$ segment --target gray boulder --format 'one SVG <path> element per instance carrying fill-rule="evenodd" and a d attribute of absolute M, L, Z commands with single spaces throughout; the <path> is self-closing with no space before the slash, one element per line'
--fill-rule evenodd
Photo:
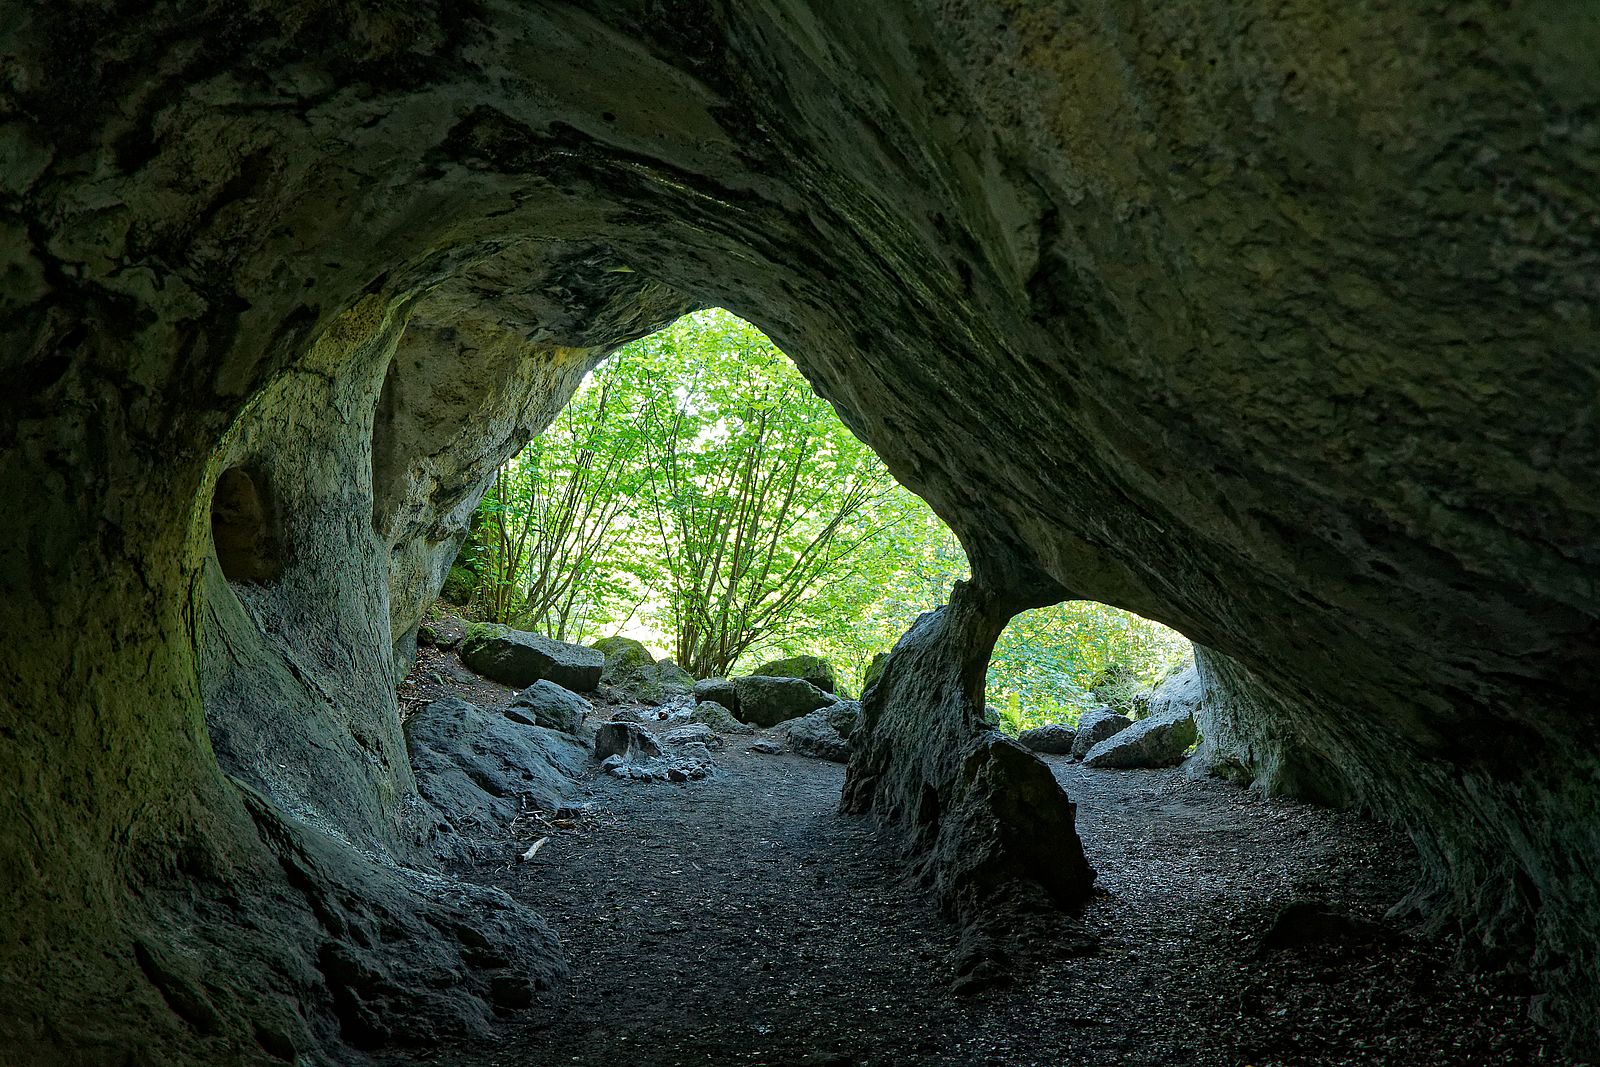
<path fill-rule="evenodd" d="M 691 717 L 693 722 L 705 724 L 718 734 L 750 734 L 754 732 L 754 727 L 737 719 L 728 709 L 718 702 L 708 700 L 697 705 Z"/>
<path fill-rule="evenodd" d="M 1072 753 L 1076 734 L 1074 729 L 1064 724 L 1050 724 L 1021 732 L 1017 738 L 1018 742 L 1032 751 L 1044 754 L 1066 755 Z"/>
<path fill-rule="evenodd" d="M 834 697 L 802 679 L 794 678 L 759 676 L 748 676 L 733 680 L 738 705 L 732 709 L 739 718 L 762 727 L 771 727 L 835 703 Z"/>
<path fill-rule="evenodd" d="M 852 738 L 861 721 L 861 705 L 859 701 L 842 698 L 821 711 L 831 725 L 841 737 L 848 741 Z"/>
<path fill-rule="evenodd" d="M 692 695 L 696 702 L 716 702 L 737 715 L 738 709 L 738 695 L 733 681 L 725 678 L 714 677 L 700 680 L 693 685 Z"/>
<path fill-rule="evenodd" d="M 755 676 L 802 678 L 825 692 L 833 693 L 836 689 L 836 679 L 833 667 L 823 658 L 811 655 L 802 655 L 766 662 L 750 673 Z"/>
<path fill-rule="evenodd" d="M 461 656 L 464 663 L 482 676 L 515 687 L 527 687 L 540 680 L 548 680 L 575 692 L 592 692 L 599 684 L 605 661 L 604 655 L 596 649 L 552 640 L 540 635 L 496 625 L 475 624 L 461 646 Z"/>
<path fill-rule="evenodd" d="M 594 757 L 604 763 L 614 756 L 618 756 L 627 761 L 651 759 L 663 755 L 663 749 L 655 737 L 637 724 L 613 721 L 601 725 L 596 733 Z"/>
<path fill-rule="evenodd" d="M 1194 721 L 1205 693 L 1205 686 L 1192 659 L 1177 672 L 1171 673 L 1142 700 L 1147 713 L 1130 727 L 1094 744 L 1083 756 L 1083 765 L 1102 769 L 1135 768 L 1139 766 L 1178 766 L 1201 735 Z"/>
<path fill-rule="evenodd" d="M 665 733 L 660 739 L 667 746 L 681 748 L 685 746 L 698 744 L 708 749 L 722 748 L 724 742 L 709 726 L 702 723 L 692 723 L 688 725 L 678 727 Z"/>
<path fill-rule="evenodd" d="M 1144 703 L 1147 716 L 1157 716 L 1176 709 L 1182 709 L 1195 716 L 1203 705 L 1205 687 L 1192 655 L 1178 668 L 1167 676 L 1145 696 Z"/>
<path fill-rule="evenodd" d="M 597 641 L 592 647 L 605 657 L 601 682 L 612 687 L 625 697 L 645 703 L 660 703 L 674 697 L 689 696 L 694 686 L 694 678 L 669 659 L 655 660 L 643 643 L 624 637 L 613 637 Z"/>
<path fill-rule="evenodd" d="M 631 723 L 640 723 L 644 721 L 642 714 L 635 708 L 624 707 L 613 711 L 609 721 Z"/>
<path fill-rule="evenodd" d="M 455 834 L 498 837 L 526 805 L 550 811 L 567 805 L 575 796 L 589 758 L 588 747 L 568 734 L 515 721 L 455 697 L 431 702 L 407 718 L 404 729 L 410 759 L 420 794 L 436 808 L 447 824 L 444 828 Z"/>
<path fill-rule="evenodd" d="M 835 727 L 829 713 L 830 709 L 822 709 L 790 721 L 787 728 L 789 747 L 795 753 L 814 758 L 842 763 L 848 762 L 850 751 L 850 743 Z"/>
<path fill-rule="evenodd" d="M 548 680 L 540 680 L 516 695 L 504 711 L 505 716 L 522 723 L 556 730 L 571 734 L 581 734 L 585 718 L 592 706 L 580 696 Z"/>
<path fill-rule="evenodd" d="M 1166 707 L 1101 741 L 1088 750 L 1083 759 L 1085 766 L 1102 769 L 1156 768 L 1175 766 L 1183 760 L 1189 748 L 1199 738 L 1192 712 L 1188 707 L 1177 705 Z"/>
<path fill-rule="evenodd" d="M 748 752 L 759 754 L 780 754 L 783 750 L 783 745 L 773 739 L 762 738 L 752 743 L 748 748 Z"/>
<path fill-rule="evenodd" d="M 1113 712 L 1108 709 L 1100 708 L 1085 713 L 1081 718 L 1077 727 L 1071 753 L 1078 758 L 1084 757 L 1095 745 L 1132 725 L 1132 721 L 1126 716 Z"/>

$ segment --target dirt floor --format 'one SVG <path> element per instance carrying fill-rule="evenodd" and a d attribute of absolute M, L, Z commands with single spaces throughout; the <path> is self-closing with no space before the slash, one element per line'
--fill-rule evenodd
<path fill-rule="evenodd" d="M 836 813 L 844 767 L 787 754 L 750 754 L 748 738 L 730 738 L 716 777 L 686 784 L 639 784 L 596 776 L 589 809 L 574 828 L 556 832 L 531 863 L 488 863 L 462 874 L 503 888 L 546 916 L 571 953 L 572 984 L 550 1003 L 506 1021 L 502 1037 L 490 1046 L 428 1050 L 393 1062 L 474 1065 L 858 1065 L 1275 1064 L 1568 1064 L 1524 1015 L 1530 990 L 1510 976 L 1471 976 L 1454 969 L 1447 944 L 1415 940 L 1381 917 L 1409 886 L 1415 862 L 1397 837 L 1351 816 L 1287 802 L 1266 802 L 1221 782 L 1190 780 L 1178 771 L 1099 772 L 1046 756 L 1078 810 L 1079 829 L 1102 890 L 1083 916 L 1101 947 L 1089 957 L 1045 960 L 1005 986 L 962 997 L 949 991 L 958 935 L 868 822 Z"/>

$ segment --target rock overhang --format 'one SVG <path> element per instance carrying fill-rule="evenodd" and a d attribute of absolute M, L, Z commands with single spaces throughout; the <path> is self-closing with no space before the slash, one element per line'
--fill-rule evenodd
<path fill-rule="evenodd" d="M 343 749 L 366 783 L 343 831 L 403 851 L 398 806 L 410 790 L 387 697 L 388 651 L 414 625 L 493 460 L 551 417 L 588 361 L 694 305 L 723 303 L 766 329 L 896 473 L 956 528 L 991 593 L 1092 596 L 1164 620 L 1198 641 L 1211 691 L 1206 741 L 1261 786 L 1370 806 L 1417 833 L 1444 913 L 1500 943 L 1532 938 L 1557 1021 L 1582 1038 L 1599 979 L 1580 948 L 1600 922 L 1589 698 L 1599 680 L 1593 379 L 1597 330 L 1596 80 L 1581 56 L 1582 15 L 1498 11 L 1470 24 L 1418 10 L 1373 16 L 1296 2 L 1246 26 L 1220 4 L 1149 13 L 1138 27 L 1049 6 L 1020 19 L 975 0 L 931 13 L 896 4 L 836 13 L 825 27 L 802 8 L 694 12 L 650 8 L 367 12 L 354 31 L 265 2 L 228 36 L 186 4 L 72 26 L 54 9 L 9 22 L 12 231 L 3 328 L 25 389 L 8 401 L 6 485 L 57 492 L 11 539 L 43 564 L 6 570 L 6 620 L 26 637 L 4 659 L 18 717 L 78 715 L 134 753 L 127 791 L 186 796 L 215 788 L 199 707 L 231 774 L 263 758 L 252 727 L 266 701 L 306 711 L 295 735 Z M 286 584 L 236 592 L 208 576 L 210 484 L 240 458 L 281 468 Z M 107 794 L 83 820 L 51 789 L 7 802 L 86 842 L 174 833 L 152 805 Z M 22 727 L 12 782 L 42 762 L 89 772 L 102 758 L 82 733 Z M 37 654 L 91 615 L 82 663 L 44 668 Z M 260 781 L 287 806 L 317 797 L 315 781 Z M 84 861 L 39 859 L 67 885 L 87 886 Z M 88 64 L 102 73 L 77 109 L 62 107 Z M 355 713 L 311 679 L 364 694 Z"/>

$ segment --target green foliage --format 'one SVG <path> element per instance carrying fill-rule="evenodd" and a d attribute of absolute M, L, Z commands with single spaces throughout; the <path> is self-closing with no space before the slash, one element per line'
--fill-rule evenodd
<path fill-rule="evenodd" d="M 1189 652 L 1189 643 L 1174 631 L 1132 613 L 1091 601 L 1069 601 L 1017 615 L 1000 637 L 991 660 L 987 684 L 989 702 L 1000 709 L 1003 721 L 1013 732 L 1054 721 L 1075 724 L 1083 711 L 1102 704 L 1127 714 L 1134 710 L 1133 697 L 1147 690 Z"/>
<path fill-rule="evenodd" d="M 726 674 L 748 652 L 793 634 L 806 604 L 852 573 L 856 557 L 883 531 L 875 508 L 896 486 L 873 452 L 848 432 L 788 359 L 755 328 L 723 311 L 688 316 L 673 327 L 636 343 L 619 356 L 649 369 L 652 386 L 640 399 L 651 476 L 643 492 L 662 552 L 658 570 L 640 576 L 661 596 L 660 617 L 672 635 L 677 662 L 698 676 Z"/>
<path fill-rule="evenodd" d="M 477 576 L 474 607 L 486 618 L 579 642 L 622 630 L 655 637 L 696 677 L 734 673 L 778 657 L 813 653 L 833 662 L 842 688 L 859 694 L 872 657 L 890 648 L 919 614 L 945 604 L 953 583 L 967 576 L 967 560 L 956 538 L 920 499 L 894 482 L 879 459 L 849 432 L 782 353 L 755 328 L 722 310 L 694 314 L 614 354 L 595 372 L 555 423 L 504 469 L 478 510 L 465 560 Z M 1137 616 L 1091 602 L 1071 602 L 1018 616 L 999 641 L 988 675 L 989 699 L 1010 731 L 1049 721 L 1075 721 L 1085 708 L 1104 702 L 1123 709 L 1189 647 L 1182 637 Z"/>

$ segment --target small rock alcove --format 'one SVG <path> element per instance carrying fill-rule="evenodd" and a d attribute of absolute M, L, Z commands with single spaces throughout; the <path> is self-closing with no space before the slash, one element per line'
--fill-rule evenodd
<path fill-rule="evenodd" d="M 217 560 L 224 576 L 232 582 L 263 582 L 272 580 L 280 573 L 281 565 L 270 500 L 264 488 L 243 467 L 230 467 L 220 475 L 214 488 L 211 512 L 211 530 Z"/>
<path fill-rule="evenodd" d="M 710 303 L 748 313 L 964 541 L 974 578 L 890 657 L 845 798 L 934 859 L 955 911 L 973 915 L 1003 882 L 1070 901 L 1086 883 L 1073 849 L 1037 852 L 1071 830 L 1067 802 L 1020 748 L 971 738 L 982 707 L 963 683 L 1015 611 L 1072 596 L 1119 604 L 1191 635 L 1212 711 L 1204 742 L 1241 782 L 1366 808 L 1410 832 L 1423 857 L 1417 910 L 1527 968 L 1537 1013 L 1581 1054 L 1600 1050 L 1600 795 L 1592 694 L 1600 687 L 1594 367 L 1600 344 L 1600 170 L 1594 12 L 1580 4 L 1381 8 L 1296 0 L 1243 20 L 1230 4 L 1092 11 L 1048 3 L 1022 16 L 992 0 L 848 5 L 308 5 L 265 0 L 248 11 L 174 3 L 12 5 L 0 23 L 5 61 L 1 349 L 20 386 L 4 398 L 0 586 L 0 899 L 7 901 L 0 1024 L 22 1061 L 309 1059 L 490 1031 L 497 1010 L 560 983 L 562 954 L 543 922 L 508 898 L 428 871 L 429 830 L 400 732 L 393 673 L 490 471 L 546 423 L 604 351 Z M 247 468 L 264 528 L 237 479 L 219 485 L 223 536 L 213 537 L 211 476 Z M 914 831 L 928 784 L 941 797 L 934 841 Z"/>

